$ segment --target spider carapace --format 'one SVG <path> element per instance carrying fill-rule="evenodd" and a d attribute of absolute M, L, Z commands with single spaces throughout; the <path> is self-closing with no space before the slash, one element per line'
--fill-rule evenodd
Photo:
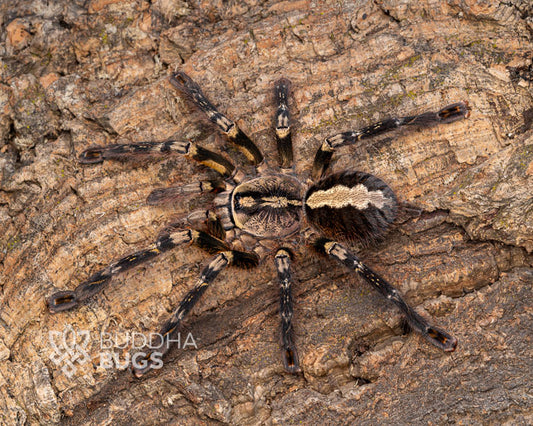
<path fill-rule="evenodd" d="M 329 167 L 333 152 L 340 147 L 353 144 L 362 139 L 391 131 L 401 126 L 428 126 L 453 122 L 468 116 L 467 102 L 451 104 L 436 112 L 427 112 L 417 115 L 388 119 L 358 130 L 341 133 L 325 139 L 315 155 L 311 179 L 295 176 L 293 169 L 293 153 L 288 102 L 289 80 L 282 78 L 276 83 L 274 93 L 277 105 L 275 125 L 279 163 L 277 171 L 268 167 L 259 148 L 246 136 L 238 126 L 215 108 L 192 79 L 181 71 L 170 76 L 170 83 L 200 109 L 226 136 L 228 141 L 241 151 L 258 172 L 253 177 L 245 174 L 224 156 L 206 149 L 191 141 L 175 140 L 91 147 L 80 154 L 79 162 L 83 164 L 101 163 L 106 160 L 124 160 L 146 156 L 183 155 L 215 170 L 220 177 L 175 187 L 155 189 L 148 198 L 148 204 L 159 204 L 172 201 L 186 195 L 209 192 L 215 193 L 211 209 L 201 213 L 206 225 L 203 229 L 185 228 L 179 223 L 169 225 L 149 247 L 119 259 L 95 273 L 73 290 L 59 291 L 48 298 L 47 303 L 52 314 L 69 309 L 99 292 L 117 274 L 183 244 L 192 243 L 214 255 L 203 270 L 196 284 L 186 295 L 157 335 L 159 340 L 146 349 L 145 362 L 131 367 L 138 378 L 155 367 L 151 357 L 156 350 L 162 357 L 169 349 L 168 341 L 178 332 L 183 319 L 222 270 L 229 265 L 248 268 L 256 266 L 273 245 L 299 234 L 309 239 L 312 247 L 338 261 L 359 274 L 402 311 L 411 327 L 431 343 L 445 351 L 453 351 L 458 343 L 453 336 L 431 324 L 406 303 L 397 290 L 365 264 L 340 242 L 345 241 L 371 243 L 382 237 L 396 218 L 398 204 L 395 194 L 382 180 L 368 173 L 351 170 L 330 174 Z M 301 371 L 293 336 L 293 311 L 291 263 L 294 257 L 291 248 L 283 243 L 278 243 L 273 254 L 280 288 L 281 344 L 284 367 L 290 374 Z"/>

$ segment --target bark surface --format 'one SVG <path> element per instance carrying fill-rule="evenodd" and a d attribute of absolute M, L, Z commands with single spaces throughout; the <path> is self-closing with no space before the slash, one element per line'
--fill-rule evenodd
<path fill-rule="evenodd" d="M 529 424 L 533 423 L 531 391 L 532 364 L 533 138 L 533 11 L 530 1 L 435 0 L 316 1 L 91 0 L 47 1 L 16 0 L 1 3 L 0 139 L 0 424 L 208 424 L 222 423 L 245 424 Z M 313 154 L 326 136 L 366 126 L 386 117 L 412 115 L 466 99 L 471 107 L 471 118 L 447 125 L 394 133 L 339 150 L 332 169 L 352 168 L 373 173 L 389 183 L 405 207 L 398 224 L 379 245 L 362 250 L 359 256 L 400 290 L 416 309 L 459 339 L 457 351 L 445 354 L 405 329 L 400 312 L 349 271 L 300 247 L 295 260 L 295 333 L 303 374 L 287 375 L 282 368 L 279 340 L 278 286 L 272 257 L 252 271 L 225 270 L 184 323 L 182 346 L 189 331 L 197 346 L 171 350 L 162 368 L 136 380 L 127 369 L 101 367 L 101 332 L 111 333 L 115 341 L 114 353 L 124 362 L 130 334 L 155 332 L 193 284 L 209 256 L 195 248 L 178 249 L 114 279 L 102 294 L 75 310 L 51 315 L 44 299 L 56 290 L 71 289 L 114 259 L 148 246 L 167 223 L 209 203 L 209 197 L 195 197 L 167 207 L 148 206 L 144 200 L 153 189 L 213 177 L 213 172 L 183 159 L 84 166 L 77 163 L 78 153 L 90 146 L 184 137 L 218 150 L 224 145 L 214 128 L 170 87 L 167 76 L 178 68 L 197 80 L 210 100 L 252 137 L 272 163 L 276 163 L 273 86 L 282 75 L 290 79 L 295 169 L 301 176 L 310 176 Z M 70 325 L 75 332 L 89 331 L 88 360 L 69 357 L 75 369 L 71 375 L 63 369 L 67 360 L 54 363 L 50 332 L 62 332 Z"/>

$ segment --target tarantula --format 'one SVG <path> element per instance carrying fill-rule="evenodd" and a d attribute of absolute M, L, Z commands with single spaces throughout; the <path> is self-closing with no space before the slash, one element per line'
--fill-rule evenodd
<path fill-rule="evenodd" d="M 428 112 L 417 115 L 387 119 L 359 130 L 340 133 L 325 139 L 315 155 L 312 173 L 313 180 L 306 182 L 294 175 L 290 117 L 288 105 L 289 80 L 282 78 L 275 85 L 276 112 L 275 123 L 279 167 L 276 171 L 268 167 L 259 148 L 236 124 L 215 108 L 195 82 L 182 71 L 170 76 L 170 83 L 203 112 L 255 168 L 255 175 L 247 175 L 224 157 L 190 141 L 174 140 L 92 147 L 82 152 L 78 161 L 83 164 L 94 164 L 109 160 L 123 160 L 148 155 L 184 155 L 216 171 L 221 178 L 154 190 L 148 197 L 148 204 L 158 204 L 185 195 L 214 192 L 213 209 L 204 212 L 205 230 L 184 227 L 176 223 L 169 225 L 149 247 L 115 261 L 92 275 L 74 290 L 60 291 L 48 297 L 47 303 L 52 314 L 70 309 L 102 290 L 113 276 L 183 244 L 192 243 L 215 255 L 202 272 L 196 284 L 186 295 L 159 333 L 160 345 L 154 344 L 162 357 L 170 346 L 162 341 L 176 335 L 182 321 L 221 271 L 229 265 L 248 268 L 257 266 L 274 242 L 277 248 L 274 257 L 280 289 L 281 341 L 283 363 L 287 372 L 294 373 L 301 371 L 293 335 L 293 309 L 291 263 L 294 255 L 286 242 L 300 234 L 312 238 L 311 245 L 320 252 L 337 260 L 359 274 L 403 312 L 409 325 L 431 343 L 445 351 L 454 351 L 457 339 L 429 323 L 404 301 L 398 291 L 338 241 L 370 243 L 383 236 L 397 217 L 398 202 L 391 188 L 379 178 L 365 172 L 350 170 L 328 174 L 331 157 L 337 148 L 353 144 L 362 139 L 385 133 L 402 126 L 429 126 L 442 123 L 450 123 L 468 116 L 468 104 L 464 102 L 454 103 L 436 112 Z M 138 378 L 154 367 L 151 356 L 154 349 L 148 349 L 144 365 L 131 367 Z M 232 242 L 251 249 L 247 251 L 233 249 Z"/>

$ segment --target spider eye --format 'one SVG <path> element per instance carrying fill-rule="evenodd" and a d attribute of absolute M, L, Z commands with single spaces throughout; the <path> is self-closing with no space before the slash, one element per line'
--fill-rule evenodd
<path fill-rule="evenodd" d="M 315 184 L 309 189 L 305 197 L 304 207 L 308 220 L 328 237 L 341 238 L 349 240 L 358 240 L 364 243 L 369 243 L 381 238 L 396 218 L 397 208 L 397 200 L 392 190 L 380 179 L 367 173 L 351 171 L 331 175 Z"/>

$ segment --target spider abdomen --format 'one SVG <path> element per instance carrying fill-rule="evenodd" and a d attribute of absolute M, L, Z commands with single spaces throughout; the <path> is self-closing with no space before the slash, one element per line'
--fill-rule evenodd
<path fill-rule="evenodd" d="M 357 171 L 347 171 L 330 175 L 310 187 L 304 198 L 304 209 L 308 220 L 327 236 L 370 243 L 380 238 L 388 229 L 396 217 L 398 206 L 396 196 L 387 184 L 380 179 L 370 174 Z"/>
<path fill-rule="evenodd" d="M 302 187 L 299 181 L 289 176 L 274 175 L 252 179 L 239 184 L 234 190 L 231 197 L 231 209 L 234 223 L 238 227 L 250 234 L 262 237 L 282 237 L 292 234 L 299 228 L 302 208 Z"/>

